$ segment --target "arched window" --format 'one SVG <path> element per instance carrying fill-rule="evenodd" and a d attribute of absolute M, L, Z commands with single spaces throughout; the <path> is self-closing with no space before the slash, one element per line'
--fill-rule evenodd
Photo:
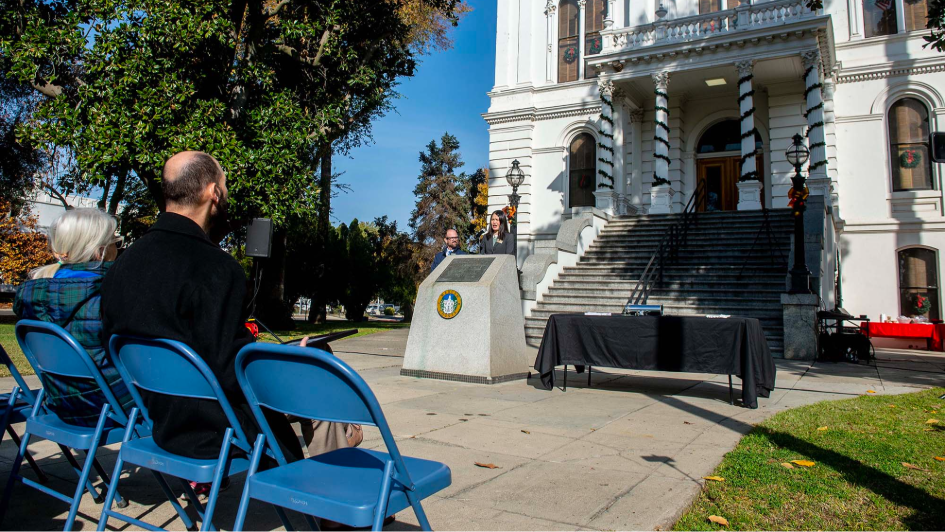
<path fill-rule="evenodd" d="M 890 159 L 892 186 L 894 191 L 927 190 L 934 188 L 929 149 L 929 117 L 926 105 L 914 98 L 903 98 L 893 104 L 889 111 L 887 123 L 890 146 Z"/>
<path fill-rule="evenodd" d="M 585 7 L 585 55 L 595 55 L 601 52 L 602 48 L 602 37 L 600 33 L 603 28 L 603 22 L 606 12 L 606 5 L 604 0 L 587 0 Z M 597 70 L 587 67 L 585 62 L 585 79 L 597 78 Z"/>
<path fill-rule="evenodd" d="M 721 6 L 726 5 L 726 9 L 733 9 L 739 5 L 739 0 L 699 0 L 699 10 L 700 14 L 706 14 L 720 11 L 724 8 Z"/>
<path fill-rule="evenodd" d="M 577 0 L 562 0 L 559 5 L 558 54 L 558 82 L 574 81 L 578 80 L 578 62 L 580 58 L 579 43 L 580 21 Z"/>
<path fill-rule="evenodd" d="M 900 315 L 909 316 L 926 316 L 930 319 L 939 319 L 939 298 L 937 282 L 937 263 L 935 250 L 924 248 L 906 248 L 898 252 L 900 302 Z"/>
<path fill-rule="evenodd" d="M 587 133 L 581 133 L 571 142 L 569 153 L 569 207 L 588 206 L 595 206 L 595 199 L 593 193 L 596 189 L 597 177 L 597 151 L 595 138 Z"/>

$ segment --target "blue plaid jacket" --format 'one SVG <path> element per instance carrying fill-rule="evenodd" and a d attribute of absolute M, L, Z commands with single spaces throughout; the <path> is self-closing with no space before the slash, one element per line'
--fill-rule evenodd
<path fill-rule="evenodd" d="M 109 361 L 102 336 L 102 326 L 100 310 L 100 288 L 104 274 L 112 263 L 95 263 L 63 265 L 60 269 L 93 273 L 95 276 L 34 279 L 19 285 L 14 303 L 14 312 L 22 319 L 30 319 L 54 323 L 64 328 L 86 349 L 101 371 L 115 396 L 127 412 L 132 407 L 133 399 L 114 365 Z M 43 374 L 41 378 L 45 389 L 45 405 L 65 421 L 82 426 L 95 426 L 106 398 L 94 381 Z"/>

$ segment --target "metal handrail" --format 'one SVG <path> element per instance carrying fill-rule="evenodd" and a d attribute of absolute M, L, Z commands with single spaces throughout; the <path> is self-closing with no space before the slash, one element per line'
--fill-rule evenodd
<path fill-rule="evenodd" d="M 703 201 L 705 193 L 705 180 L 698 182 L 697 187 L 683 211 L 682 219 L 671 226 L 668 233 L 660 241 L 657 248 L 648 263 L 643 273 L 636 284 L 625 307 L 646 304 L 654 279 L 660 284 L 663 279 L 664 268 L 678 259 L 679 249 L 686 243 L 690 226 L 696 219 L 697 213 L 696 208 Z"/>

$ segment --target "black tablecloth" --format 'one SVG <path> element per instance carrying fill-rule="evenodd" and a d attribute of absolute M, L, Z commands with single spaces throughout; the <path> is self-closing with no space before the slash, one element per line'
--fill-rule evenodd
<path fill-rule="evenodd" d="M 543 386 L 550 390 L 554 385 L 554 368 L 559 365 L 585 365 L 631 369 L 726 374 L 738 375 L 742 381 L 742 397 L 746 407 L 757 408 L 757 396 L 768 397 L 775 384 L 775 367 L 761 326 L 757 319 L 743 318 L 714 318 L 678 316 L 588 316 L 581 314 L 556 314 L 549 317 L 534 368 L 539 372 Z"/>

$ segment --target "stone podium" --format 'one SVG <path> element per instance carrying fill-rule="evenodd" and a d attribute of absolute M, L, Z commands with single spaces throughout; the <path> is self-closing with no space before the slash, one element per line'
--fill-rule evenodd
<path fill-rule="evenodd" d="M 445 259 L 420 286 L 408 339 L 401 375 L 485 384 L 494 384 L 528 377 L 528 364 L 521 301 L 514 256 L 510 255 L 453 255 Z"/>

